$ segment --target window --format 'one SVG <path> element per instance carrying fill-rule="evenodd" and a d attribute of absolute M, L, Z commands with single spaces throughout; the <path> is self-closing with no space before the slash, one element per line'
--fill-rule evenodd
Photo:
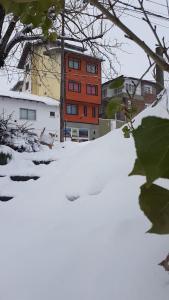
<path fill-rule="evenodd" d="M 98 86 L 94 85 L 87 84 L 87 94 L 90 95 L 98 95 Z"/>
<path fill-rule="evenodd" d="M 96 115 L 96 107 L 92 107 L 92 117 L 94 117 L 95 119 Z"/>
<path fill-rule="evenodd" d="M 147 94 L 152 94 L 153 91 L 152 86 L 146 85 L 144 85 L 144 93 Z"/>
<path fill-rule="evenodd" d="M 70 58 L 69 61 L 69 68 L 76 69 L 80 69 L 80 60 L 72 58 Z"/>
<path fill-rule="evenodd" d="M 85 104 L 84 109 L 84 116 L 87 116 L 87 106 Z"/>
<path fill-rule="evenodd" d="M 135 88 L 134 84 L 132 84 L 126 83 L 126 92 L 127 90 L 130 94 L 135 92 Z"/>
<path fill-rule="evenodd" d="M 82 128 L 80 129 L 79 130 L 79 137 L 83 138 L 87 138 L 88 140 L 88 129 Z"/>
<path fill-rule="evenodd" d="M 30 70 L 30 68 L 29 64 L 30 63 L 26 64 L 26 72 L 27 74 Z"/>
<path fill-rule="evenodd" d="M 81 84 L 75 81 L 69 81 L 68 84 L 68 90 L 71 91 L 80 93 L 81 89 Z"/>
<path fill-rule="evenodd" d="M 72 133 L 72 138 L 78 138 L 79 134 L 79 132 L 77 128 L 72 128 L 71 135 Z"/>
<path fill-rule="evenodd" d="M 122 88 L 115 88 L 114 91 L 113 89 L 114 95 L 118 95 L 122 93 Z"/>
<path fill-rule="evenodd" d="M 72 104 L 68 104 L 66 107 L 66 110 L 67 114 L 72 115 L 77 115 L 78 113 L 78 106 L 73 104 L 72 106 Z"/>
<path fill-rule="evenodd" d="M 65 128 L 64 131 L 65 137 L 70 138 L 71 138 L 71 128 Z"/>
<path fill-rule="evenodd" d="M 55 117 L 55 112 L 51 111 L 50 113 L 50 117 Z"/>
<path fill-rule="evenodd" d="M 26 82 L 26 86 L 25 89 L 28 90 L 29 88 L 29 82 Z"/>
<path fill-rule="evenodd" d="M 103 98 L 107 97 L 107 88 L 106 88 L 102 90 L 102 94 Z"/>
<path fill-rule="evenodd" d="M 95 74 L 98 73 L 98 66 L 94 64 L 87 64 L 86 68 L 87 72 Z"/>
<path fill-rule="evenodd" d="M 36 120 L 36 110 L 35 110 L 20 108 L 20 119 L 25 120 Z"/>

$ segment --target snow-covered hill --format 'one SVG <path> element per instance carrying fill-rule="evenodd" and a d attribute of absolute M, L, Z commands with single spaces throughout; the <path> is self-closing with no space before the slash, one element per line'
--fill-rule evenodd
<path fill-rule="evenodd" d="M 0 195 L 11 195 L 15 197 L 9 202 L 0 202 L 0 299 L 5 300 L 101 300 L 168 300 L 169 290 L 169 276 L 158 264 L 168 253 L 169 249 L 168 236 L 159 236 L 145 233 L 150 226 L 149 222 L 140 210 L 138 202 L 139 187 L 145 180 L 139 176 L 127 177 L 135 161 L 135 151 L 133 139 L 124 139 L 120 128 L 97 140 L 88 143 L 78 144 L 68 142 L 64 144 L 64 148 L 59 144 L 55 149 L 33 154 L 22 154 L 13 152 L 14 158 L 8 165 L 0 167 L 0 175 L 7 175 L 0 178 Z M 136 119 L 135 124 L 139 124 L 142 117 L 149 114 L 167 117 L 165 96 L 158 106 L 152 108 L 148 108 Z M 11 175 L 31 175 L 41 177 L 37 181 L 17 182 L 9 180 Z M 48 165 L 34 165 L 32 160 L 44 160 L 46 159 L 55 160 Z"/>

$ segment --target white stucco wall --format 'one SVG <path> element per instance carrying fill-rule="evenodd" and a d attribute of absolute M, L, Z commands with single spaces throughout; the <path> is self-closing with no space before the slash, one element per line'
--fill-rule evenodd
<path fill-rule="evenodd" d="M 60 119 L 59 114 L 59 106 L 47 105 L 43 103 L 34 101 L 18 99 L 13 99 L 6 97 L 0 96 L 0 115 L 4 114 L 6 116 L 12 113 L 12 119 L 18 121 L 19 124 L 22 124 L 26 122 L 31 125 L 30 127 L 35 129 L 35 132 L 39 135 L 45 126 L 47 132 L 56 133 L 57 131 L 58 140 L 59 138 Z M 36 120 L 34 121 L 20 120 L 20 108 L 22 108 L 36 110 Z M 55 112 L 55 117 L 50 117 L 50 112 Z"/>

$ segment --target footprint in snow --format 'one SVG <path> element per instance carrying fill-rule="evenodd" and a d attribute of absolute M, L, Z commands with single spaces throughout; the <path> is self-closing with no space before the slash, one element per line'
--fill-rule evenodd
<path fill-rule="evenodd" d="M 67 200 L 72 201 L 72 202 L 78 199 L 79 197 L 80 199 L 80 195 L 66 195 Z"/>

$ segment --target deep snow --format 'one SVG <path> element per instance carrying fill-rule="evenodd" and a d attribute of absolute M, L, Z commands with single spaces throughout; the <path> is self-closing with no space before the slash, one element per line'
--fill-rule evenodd
<path fill-rule="evenodd" d="M 6 300 L 97 300 L 168 300 L 169 294 L 169 275 L 158 264 L 169 252 L 168 236 L 160 236 L 145 233 L 151 225 L 139 208 L 138 199 L 139 187 L 145 180 L 140 176 L 127 177 L 135 161 L 135 151 L 133 139 L 125 139 L 120 128 L 95 141 L 79 144 L 68 142 L 64 144 L 64 148 L 59 144 L 52 150 L 45 150 L 39 153 L 26 153 L 22 154 L 12 151 L 14 158 L 8 165 L 0 167 L 0 175 L 7 175 L 0 179 L 0 195 L 14 195 L 14 200 L 0 204 L 0 300 Z M 155 115 L 167 117 L 165 96 L 159 105 L 153 108 L 148 108 L 138 116 L 134 124 L 138 125 L 142 117 L 146 115 Z M 22 175 L 40 176 L 39 181 L 13 182 L 9 179 L 9 175 Z M 41 160 L 56 160 L 48 165 L 35 166 L 31 161 L 36 159 Z"/>

